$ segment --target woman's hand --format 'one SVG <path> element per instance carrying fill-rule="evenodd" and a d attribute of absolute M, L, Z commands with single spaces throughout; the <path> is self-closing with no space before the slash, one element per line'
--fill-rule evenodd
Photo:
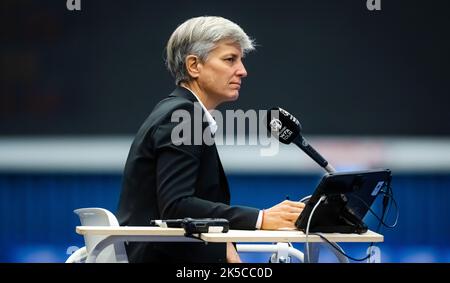
<path fill-rule="evenodd" d="M 294 201 L 286 200 L 270 208 L 263 211 L 263 217 L 261 227 L 262 230 L 274 230 L 282 228 L 295 228 L 295 222 L 305 207 L 305 203 Z"/>

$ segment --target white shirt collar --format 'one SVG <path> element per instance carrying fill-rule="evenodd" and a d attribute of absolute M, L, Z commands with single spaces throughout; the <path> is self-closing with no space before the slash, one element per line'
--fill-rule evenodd
<path fill-rule="evenodd" d="M 205 113 L 206 119 L 209 124 L 210 129 L 212 134 L 214 135 L 218 128 L 217 123 L 212 116 L 208 110 L 197 96 L 193 91 L 186 87 L 182 86 L 184 88 L 190 91 L 195 97 L 203 109 Z"/>

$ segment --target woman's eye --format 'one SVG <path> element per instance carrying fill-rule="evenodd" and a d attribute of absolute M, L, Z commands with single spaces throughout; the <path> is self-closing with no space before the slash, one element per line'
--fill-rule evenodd
<path fill-rule="evenodd" d="M 226 58 L 225 60 L 229 62 L 234 62 L 235 60 L 235 59 L 231 57 L 232 58 Z"/>

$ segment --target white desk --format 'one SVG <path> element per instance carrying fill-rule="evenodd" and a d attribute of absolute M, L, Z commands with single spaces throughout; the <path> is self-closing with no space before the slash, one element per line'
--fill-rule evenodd
<path fill-rule="evenodd" d="M 301 243 L 306 242 L 306 236 L 303 232 L 295 230 L 290 231 L 284 230 L 271 231 L 265 230 L 258 230 L 254 231 L 244 230 L 231 230 L 226 233 L 206 233 L 200 234 L 198 238 L 188 237 L 184 236 L 184 229 L 180 228 L 170 228 L 130 226 L 122 227 L 100 226 L 76 226 L 76 232 L 81 235 L 102 235 L 106 238 L 98 243 L 94 249 L 89 253 L 87 262 L 95 262 L 97 257 L 101 250 L 108 246 L 117 242 L 134 241 L 165 242 L 213 242 L 217 243 L 234 242 L 259 243 L 263 242 L 276 243 L 282 242 Z M 329 241 L 337 243 L 342 242 L 384 242 L 384 236 L 379 234 L 369 231 L 363 234 L 322 233 Z M 323 241 L 318 235 L 308 235 L 308 242 L 313 243 L 322 243 Z"/>
<path fill-rule="evenodd" d="M 306 241 L 306 237 L 305 233 L 296 230 L 288 231 L 279 230 L 275 231 L 261 230 L 252 231 L 244 230 L 231 230 L 227 233 L 205 233 L 201 235 L 201 239 L 207 242 L 282 242 L 303 243 Z M 369 231 L 363 234 L 351 234 L 329 233 L 322 233 L 326 238 L 332 242 L 383 242 L 384 238 L 383 236 L 372 231 Z M 324 242 L 318 235 L 308 235 L 308 242 Z"/>

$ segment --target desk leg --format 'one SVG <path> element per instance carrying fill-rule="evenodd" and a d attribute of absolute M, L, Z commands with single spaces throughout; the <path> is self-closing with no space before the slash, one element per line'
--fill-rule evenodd
<path fill-rule="evenodd" d="M 335 248 L 330 244 L 331 243 L 324 242 L 322 244 L 329 248 L 334 254 L 340 263 L 349 263 L 349 259 L 342 254 L 343 252 L 344 253 L 343 249 L 336 243 L 332 243 L 337 247 Z M 337 248 L 342 252 L 341 254 L 336 248 Z"/>
<path fill-rule="evenodd" d="M 275 255 L 274 261 L 270 262 L 288 262 L 290 256 L 297 258 L 300 262 L 304 262 L 304 254 L 300 251 L 292 247 L 287 243 L 277 243 L 276 245 L 272 244 L 237 244 L 237 252 L 269 252 L 275 254 L 271 256 L 271 261 Z"/>
<path fill-rule="evenodd" d="M 121 236 L 108 236 L 97 244 L 93 249 L 90 253 L 89 251 L 86 261 L 86 263 L 95 263 L 97 258 L 97 257 L 101 251 L 110 245 L 120 241 L 122 240 L 123 241 Z"/>
<path fill-rule="evenodd" d="M 370 246 L 367 250 L 367 254 L 370 255 L 371 255 L 369 259 L 368 258 L 367 263 L 381 263 L 381 251 L 379 247 L 374 245 L 372 246 Z"/>
<path fill-rule="evenodd" d="M 331 250 L 331 251 L 336 257 L 339 263 L 349 263 L 349 259 L 342 254 L 344 251 L 343 250 L 337 243 L 332 243 L 337 247 L 335 248 L 334 248 L 331 244 L 326 242 L 321 242 L 323 243 L 309 243 L 309 250 L 310 254 L 309 257 L 310 263 L 318 263 L 320 252 L 320 245 L 323 245 Z M 337 248 L 342 252 L 341 254 L 336 248 Z M 307 257 L 305 254 L 305 259 L 307 259 Z M 306 242 L 305 245 L 306 246 Z M 305 248 L 306 251 L 306 247 Z"/>
<path fill-rule="evenodd" d="M 305 254 L 305 261 L 303 262 L 308 263 L 318 263 L 320 251 L 320 244 L 322 243 L 313 243 L 309 242 L 309 249 L 306 249 L 306 242 L 305 245 L 305 251 L 308 250 L 309 250 L 309 262 L 308 261 L 308 255 Z"/>

